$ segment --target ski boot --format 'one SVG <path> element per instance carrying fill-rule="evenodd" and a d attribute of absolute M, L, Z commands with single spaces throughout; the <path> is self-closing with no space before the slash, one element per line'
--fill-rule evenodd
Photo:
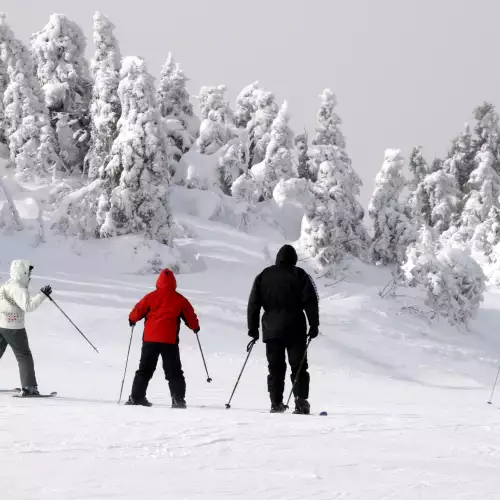
<path fill-rule="evenodd" d="M 130 396 L 128 400 L 125 404 L 125 405 L 138 406 L 151 407 L 152 403 L 149 402 L 146 397 L 136 400 L 131 396 Z"/>
<path fill-rule="evenodd" d="M 277 403 L 272 403 L 270 412 L 273 413 L 283 413 L 289 408 L 283 402 L 279 402 Z"/>
<path fill-rule="evenodd" d="M 187 408 L 186 401 L 182 398 L 172 398 L 172 408 L 179 409 L 185 409 Z"/>
<path fill-rule="evenodd" d="M 293 413 L 296 414 L 310 415 L 310 405 L 308 401 L 306 399 L 297 397 L 295 399 L 295 409 Z"/>
<path fill-rule="evenodd" d="M 21 393 L 21 395 L 24 397 L 35 397 L 40 395 L 40 394 L 37 387 L 30 387 L 29 386 L 22 388 Z"/>

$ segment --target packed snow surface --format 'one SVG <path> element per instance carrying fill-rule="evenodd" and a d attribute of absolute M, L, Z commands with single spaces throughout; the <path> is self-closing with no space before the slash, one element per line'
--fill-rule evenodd
<path fill-rule="evenodd" d="M 85 243 L 48 237 L 47 242 L 34 247 L 30 230 L 0 237 L 0 278 L 6 279 L 11 259 L 31 258 L 36 266 L 33 290 L 50 283 L 59 304 L 99 348 L 98 356 L 53 305 L 47 302 L 26 320 L 41 391 L 60 393 L 55 399 L 23 400 L 0 393 L 0 472 L 1 498 L 11 500 L 177 499 L 305 499 L 326 500 L 499 499 L 500 393 L 492 406 L 486 404 L 499 361 L 500 341 L 497 330 L 500 319 L 499 298 L 491 289 L 470 331 L 460 331 L 434 319 L 429 322 L 418 310 L 426 311 L 422 296 L 410 289 L 399 289 L 395 298 L 381 298 L 379 294 L 391 277 L 388 269 L 351 262 L 344 281 L 317 280 L 321 301 L 321 334 L 310 347 L 312 416 L 268 414 L 265 350 L 261 342 L 255 347 L 229 411 L 224 408 L 246 356 L 246 301 L 254 276 L 269 263 L 284 240 L 278 230 L 250 230 L 248 234 L 214 219 L 196 216 L 178 199 L 176 218 L 186 234 L 175 240 L 190 272 L 178 274 L 179 288 L 194 304 L 202 325 L 200 336 L 213 382 L 208 384 L 194 334 L 183 327 L 181 333 L 181 354 L 188 386 L 188 410 L 171 410 L 168 388 L 159 366 L 148 392 L 153 408 L 129 407 L 117 404 L 130 334 L 127 317 L 134 304 L 155 285 L 156 275 L 140 273 L 139 254 L 132 252 L 135 237 Z M 0 389 L 19 386 L 16 360 L 9 349 L 0 362 Z M 135 329 L 123 399 L 127 398 L 140 353 L 141 328 Z M 32 218 L 29 192 L 16 193 L 21 218 Z"/>

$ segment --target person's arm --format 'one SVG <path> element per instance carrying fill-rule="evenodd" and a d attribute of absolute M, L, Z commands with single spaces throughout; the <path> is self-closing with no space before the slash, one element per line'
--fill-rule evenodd
<path fill-rule="evenodd" d="M 304 271 L 302 272 L 302 306 L 306 314 L 310 328 L 314 329 L 317 331 L 319 327 L 319 299 L 316 287 L 311 276 Z"/>
<path fill-rule="evenodd" d="M 248 302 L 247 312 L 247 316 L 249 335 L 254 338 L 258 338 L 258 336 L 260 325 L 260 313 L 262 306 L 262 300 L 260 290 L 261 274 L 255 280 L 252 287 Z"/>
<path fill-rule="evenodd" d="M 182 309 L 181 316 L 187 326 L 196 333 L 200 332 L 200 327 L 198 318 L 191 303 L 187 299 L 183 297 L 183 304 Z"/>
<path fill-rule="evenodd" d="M 134 325 L 146 317 L 149 311 L 149 295 L 146 295 L 142 300 L 138 302 L 132 311 L 129 316 L 129 324 Z"/>
<path fill-rule="evenodd" d="M 47 297 L 46 295 L 40 292 L 33 297 L 31 297 L 29 292 L 27 288 L 16 286 L 11 286 L 7 291 L 4 287 L 4 293 L 22 310 L 27 313 L 36 310 L 44 301 Z"/>

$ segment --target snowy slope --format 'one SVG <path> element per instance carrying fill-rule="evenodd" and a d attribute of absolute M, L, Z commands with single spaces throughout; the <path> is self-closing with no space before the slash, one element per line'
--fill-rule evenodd
<path fill-rule="evenodd" d="M 500 341 L 495 328 L 500 319 L 499 296 L 490 291 L 471 332 L 459 332 L 443 323 L 432 323 L 402 307 L 425 307 L 416 291 L 400 289 L 396 298 L 382 300 L 378 293 L 390 279 L 390 271 L 353 263 L 345 281 L 336 284 L 320 279 L 322 335 L 311 345 L 310 358 L 312 379 L 311 402 L 314 411 L 328 410 L 329 416 L 269 415 L 266 388 L 266 361 L 262 343 L 255 348 L 230 410 L 223 409 L 246 355 L 246 300 L 255 273 L 268 264 L 285 237 L 272 227 L 258 228 L 246 235 L 230 225 L 182 210 L 182 202 L 175 217 L 185 232 L 175 241 L 191 272 L 178 275 L 179 287 L 194 303 L 202 324 L 201 338 L 213 382 L 208 386 L 194 335 L 185 329 L 181 332 L 181 350 L 188 386 L 188 411 L 170 410 L 168 388 L 159 368 L 148 392 L 154 408 L 132 408 L 117 405 L 130 331 L 126 316 L 136 301 L 154 286 L 155 276 L 139 273 L 144 256 L 129 250 L 138 241 L 125 238 L 107 242 L 72 243 L 48 236 L 45 244 L 33 246 L 33 230 L 0 237 L 0 278 L 5 278 L 11 258 L 29 257 L 37 264 L 33 289 L 50 282 L 57 301 L 101 350 L 97 356 L 50 303 L 28 317 L 28 327 L 41 390 L 58 390 L 58 399 L 25 401 L 0 393 L 0 479 L 2 497 L 17 500 L 172 499 L 184 500 L 233 498 L 250 499 L 482 499 L 498 498 L 498 468 L 500 464 L 500 429 L 498 405 L 485 405 L 500 356 Z M 0 387 L 9 388 L 19 385 L 15 359 L 9 350 L 0 362 Z M 140 331 L 135 332 L 124 396 L 128 393 L 140 351 Z M 23 218 L 31 217 L 33 201 L 26 193 L 16 193 L 16 202 Z"/>

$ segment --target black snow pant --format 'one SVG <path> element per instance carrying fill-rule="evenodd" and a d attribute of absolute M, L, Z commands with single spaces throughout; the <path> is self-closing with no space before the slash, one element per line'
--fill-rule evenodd
<path fill-rule="evenodd" d="M 291 379 L 293 384 L 296 378 L 306 347 L 307 338 L 301 338 L 289 340 L 277 339 L 271 339 L 266 342 L 266 351 L 269 371 L 268 380 L 268 390 L 272 404 L 283 402 L 283 396 L 285 384 L 285 377 L 287 368 L 285 355 L 288 353 L 288 359 L 291 369 Z M 308 372 L 308 363 L 306 358 L 299 376 L 294 392 L 294 396 L 299 398 L 308 399 L 309 395 L 309 390 L 310 376 Z"/>
<path fill-rule="evenodd" d="M 172 399 L 184 399 L 186 391 L 186 384 L 182 368 L 180 357 L 179 345 L 162 343 L 148 342 L 144 342 L 142 347 L 140 363 L 133 382 L 131 396 L 136 401 L 145 398 L 148 385 L 156 369 L 159 357 L 161 354 L 165 376 L 168 382 Z"/>
<path fill-rule="evenodd" d="M 27 334 L 25 329 L 8 329 L 0 328 L 0 357 L 1 359 L 8 345 L 11 347 L 17 360 L 19 369 L 21 385 L 22 388 L 37 388 L 37 383 L 35 373 L 33 356 L 30 349 Z"/>

